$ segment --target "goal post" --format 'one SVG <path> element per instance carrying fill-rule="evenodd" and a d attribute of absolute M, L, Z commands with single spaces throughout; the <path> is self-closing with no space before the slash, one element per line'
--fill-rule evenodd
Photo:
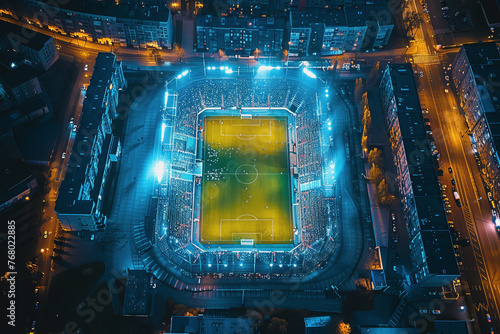
<path fill-rule="evenodd" d="M 244 246 L 253 246 L 254 244 L 254 239 L 241 239 L 241 245 Z"/>

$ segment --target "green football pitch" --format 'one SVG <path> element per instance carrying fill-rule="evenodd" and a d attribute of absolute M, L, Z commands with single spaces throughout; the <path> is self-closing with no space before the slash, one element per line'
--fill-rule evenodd
<path fill-rule="evenodd" d="M 256 117 L 249 119 L 227 116 L 211 116 L 204 119 L 204 156 L 201 205 L 200 240 L 201 244 L 237 244 L 242 239 L 253 239 L 255 243 L 266 244 L 293 243 L 293 227 L 291 213 L 290 171 L 287 138 L 287 117 Z"/>

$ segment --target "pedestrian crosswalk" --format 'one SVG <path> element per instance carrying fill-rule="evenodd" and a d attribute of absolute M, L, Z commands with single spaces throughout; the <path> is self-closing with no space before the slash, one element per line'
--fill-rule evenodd
<path fill-rule="evenodd" d="M 414 54 L 413 57 L 413 62 L 416 64 L 435 64 L 440 63 L 440 61 L 438 55 L 417 54 L 416 54 Z"/>

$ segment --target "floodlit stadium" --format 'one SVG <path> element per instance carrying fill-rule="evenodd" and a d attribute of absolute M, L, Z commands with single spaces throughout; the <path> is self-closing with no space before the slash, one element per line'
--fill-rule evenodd
<path fill-rule="evenodd" d="M 239 276 L 249 278 L 266 274 L 268 278 L 304 275 L 322 267 L 335 252 L 340 242 L 339 211 L 336 197 L 335 166 L 331 128 L 327 103 L 328 89 L 309 68 L 286 69 L 278 67 L 263 66 L 235 70 L 225 67 L 208 67 L 199 73 L 185 71 L 166 82 L 165 104 L 159 114 L 156 159 L 154 166 L 157 184 L 155 188 L 153 207 L 156 213 L 152 222 L 153 236 L 151 246 L 143 247 L 144 251 L 151 247 L 158 249 L 164 259 L 185 275 L 195 277 L 217 274 L 219 278 Z"/>

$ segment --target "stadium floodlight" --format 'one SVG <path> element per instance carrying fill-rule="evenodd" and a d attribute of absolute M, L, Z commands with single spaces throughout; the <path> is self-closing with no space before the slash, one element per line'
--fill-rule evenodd
<path fill-rule="evenodd" d="M 211 267 L 213 265 L 210 263 L 208 263 L 208 267 Z"/>
<path fill-rule="evenodd" d="M 274 69 L 274 67 L 265 65 L 261 65 L 263 66 L 259 66 L 258 71 L 266 71 Z"/>
<path fill-rule="evenodd" d="M 270 263 L 270 267 L 273 267 L 273 263 Z"/>
<path fill-rule="evenodd" d="M 161 142 L 163 142 L 164 138 L 165 128 L 168 126 L 164 123 L 166 122 L 162 122 L 162 127 L 161 138 Z"/>
<path fill-rule="evenodd" d="M 183 78 L 182 77 L 182 75 L 180 73 L 177 77 L 177 79 Z"/>
<path fill-rule="evenodd" d="M 15 68 L 16 66 L 16 65 L 13 61 L 11 64 L 11 68 Z"/>
<path fill-rule="evenodd" d="M 227 267 L 229 265 L 225 264 L 224 263 L 224 267 Z"/>
<path fill-rule="evenodd" d="M 277 66 L 276 69 L 279 70 L 282 68 L 279 66 Z"/>
<path fill-rule="evenodd" d="M 327 94 L 329 92 L 327 88 L 325 91 Z"/>
<path fill-rule="evenodd" d="M 220 69 L 221 71 L 224 70 L 224 66 L 220 66 Z"/>
<path fill-rule="evenodd" d="M 156 166 L 155 169 L 155 173 L 157 177 L 158 181 L 158 182 L 162 182 L 161 181 L 163 177 L 164 171 L 164 163 L 163 161 L 159 161 Z"/>
<path fill-rule="evenodd" d="M 228 66 L 225 66 L 224 69 L 227 70 L 228 70 Z"/>
<path fill-rule="evenodd" d="M 331 122 L 328 122 L 328 126 L 331 126 Z"/>
<path fill-rule="evenodd" d="M 240 263 L 240 267 L 244 266 L 243 265 L 243 263 Z"/>
<path fill-rule="evenodd" d="M 165 94 L 164 106 L 166 109 L 168 98 L 168 91 L 166 91 Z"/>
<path fill-rule="evenodd" d="M 328 93 L 327 95 L 326 93 L 326 97 L 329 97 Z"/>
<path fill-rule="evenodd" d="M 279 264 L 280 269 L 282 267 L 284 266 L 281 264 Z"/>
<path fill-rule="evenodd" d="M 293 267 L 297 267 L 297 264 L 293 264 Z"/>
<path fill-rule="evenodd" d="M 307 68 L 303 68 L 303 72 L 308 76 L 314 79 L 318 77 L 308 69 Z"/>
<path fill-rule="evenodd" d="M 232 69 L 226 69 L 225 72 L 227 74 L 229 74 L 233 73 Z"/>
<path fill-rule="evenodd" d="M 190 71 L 186 70 L 182 72 L 182 76 L 186 76 L 189 72 Z"/>

